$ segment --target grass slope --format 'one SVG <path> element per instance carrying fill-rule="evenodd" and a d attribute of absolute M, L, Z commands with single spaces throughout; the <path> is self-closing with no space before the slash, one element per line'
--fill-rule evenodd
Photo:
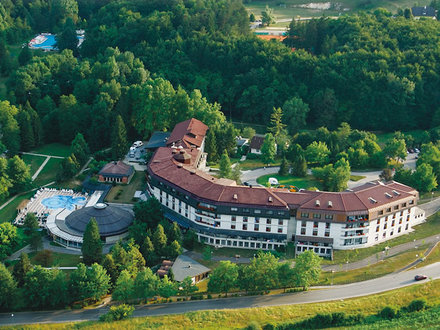
<path fill-rule="evenodd" d="M 132 199 L 136 190 L 142 190 L 145 177 L 145 173 L 141 171 L 137 171 L 134 175 L 130 182 L 130 184 L 126 185 L 117 185 L 111 188 L 109 193 L 106 198 L 106 201 L 114 203 L 129 203 L 131 204 L 137 202 Z M 118 192 L 120 193 L 118 197 Z"/>
<path fill-rule="evenodd" d="M 70 156 L 71 152 L 70 146 L 59 143 L 53 143 L 49 144 L 43 145 L 31 151 L 33 153 L 37 153 L 47 155 L 55 156 L 66 157 Z"/>
<path fill-rule="evenodd" d="M 387 292 L 381 294 L 346 300 L 321 303 L 243 309 L 231 310 L 219 310 L 192 312 L 178 315 L 168 315 L 153 317 L 144 317 L 115 322 L 90 322 L 55 324 L 43 324 L 13 327 L 13 329 L 70 329 L 74 328 L 89 329 L 114 329 L 118 328 L 129 329 L 150 328 L 173 329 L 233 329 L 246 327 L 251 322 L 256 322 L 261 325 L 269 323 L 279 324 L 289 322 L 297 322 L 314 316 L 318 313 L 342 312 L 351 315 L 361 313 L 368 315 L 376 314 L 386 306 L 402 307 L 408 305 L 412 300 L 420 298 L 429 298 L 429 304 L 434 305 L 440 303 L 440 281 L 432 281 L 425 283 Z M 429 318 L 419 324 L 431 324 Z"/>
<path fill-rule="evenodd" d="M 34 181 L 34 185 L 37 187 L 44 185 L 53 181 L 55 181 L 59 166 L 62 160 L 63 159 L 55 158 L 51 158 L 42 170 Z"/>
<path fill-rule="evenodd" d="M 39 168 L 42 165 L 46 158 L 45 157 L 23 154 L 21 157 L 24 162 L 28 165 L 30 166 L 30 172 L 32 176 Z"/>
<path fill-rule="evenodd" d="M 9 222 L 15 218 L 17 214 L 16 210 L 18 206 L 22 201 L 26 199 L 30 199 L 35 193 L 36 192 L 31 192 L 24 194 L 17 197 L 11 202 L 2 209 L 0 211 L 0 223 L 7 222 Z"/>

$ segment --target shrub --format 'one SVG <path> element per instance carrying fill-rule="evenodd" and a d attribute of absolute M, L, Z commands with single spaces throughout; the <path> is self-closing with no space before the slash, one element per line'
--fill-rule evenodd
<path fill-rule="evenodd" d="M 116 306 L 111 306 L 109 312 L 101 316 L 100 316 L 99 320 L 104 322 L 108 322 L 120 320 L 127 318 L 131 316 L 134 310 L 134 307 L 130 305 L 124 304 Z"/>
<path fill-rule="evenodd" d="M 256 160 L 261 158 L 261 155 L 253 154 L 254 153 L 249 153 L 246 158 L 250 160 Z"/>
<path fill-rule="evenodd" d="M 422 310 L 426 308 L 427 308 L 427 304 L 426 300 L 422 299 L 416 299 L 411 302 L 406 309 L 408 313 L 409 312 L 414 312 Z"/>
<path fill-rule="evenodd" d="M 212 295 L 210 294 L 208 294 L 207 297 L 207 299 L 212 299 Z"/>
<path fill-rule="evenodd" d="M 273 323 L 269 323 L 263 326 L 263 330 L 274 330 L 276 328 L 275 325 L 271 324 Z"/>
<path fill-rule="evenodd" d="M 253 321 L 250 323 L 249 324 L 246 329 L 251 330 L 257 330 L 262 329 L 258 322 L 254 321 Z"/>
<path fill-rule="evenodd" d="M 396 311 L 393 307 L 387 306 L 386 306 L 379 312 L 378 316 L 384 319 L 392 319 L 396 317 Z"/>

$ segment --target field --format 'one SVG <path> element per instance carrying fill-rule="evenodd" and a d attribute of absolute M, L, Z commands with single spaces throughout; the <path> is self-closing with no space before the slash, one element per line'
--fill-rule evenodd
<path fill-rule="evenodd" d="M 78 263 L 82 262 L 82 260 L 79 255 L 60 253 L 56 252 L 52 252 L 53 261 L 52 262 L 50 266 L 55 267 L 55 266 L 62 267 L 74 267 L 78 265 Z M 37 253 L 33 252 L 29 254 L 29 255 L 31 263 L 35 265 L 38 264 L 35 257 Z"/>
<path fill-rule="evenodd" d="M 68 157 L 71 153 L 71 151 L 70 146 L 65 145 L 58 143 L 53 143 L 49 144 L 46 144 L 35 149 L 30 152 L 35 153 L 37 153 L 47 155 L 64 157 Z"/>
<path fill-rule="evenodd" d="M 338 16 L 342 14 L 348 14 L 362 10 L 373 10 L 377 8 L 384 8 L 393 12 L 396 13 L 399 8 L 409 8 L 414 6 L 414 2 L 409 0 L 384 0 L 380 1 L 368 0 L 346 0 L 335 3 L 332 2 L 329 9 L 313 9 L 297 7 L 297 6 L 311 3 L 318 4 L 322 4 L 326 1 L 285 0 L 283 1 L 273 0 L 254 0 L 244 4 L 248 11 L 253 13 L 258 19 L 267 4 L 272 9 L 276 20 L 283 20 L 300 17 Z M 419 6 L 429 5 L 430 1 L 423 0 L 416 3 Z M 289 23 L 281 22 L 272 26 L 279 26 L 279 27 L 288 25 Z M 313 6 L 316 8 L 319 6 Z"/>
<path fill-rule="evenodd" d="M 256 180 L 259 184 L 266 185 L 269 178 L 276 178 L 280 185 L 284 185 L 287 186 L 291 185 L 296 187 L 299 189 L 305 189 L 315 187 L 321 190 L 323 185 L 311 175 L 305 177 L 301 177 L 283 176 L 276 174 L 269 174 L 260 177 Z"/>
<path fill-rule="evenodd" d="M 44 162 L 46 158 L 45 157 L 23 154 L 21 157 L 26 164 L 30 166 L 30 172 L 32 176 Z"/>
<path fill-rule="evenodd" d="M 37 187 L 42 186 L 53 181 L 55 181 L 59 166 L 62 160 L 63 159 L 55 158 L 51 158 L 42 170 L 34 181 L 34 185 Z"/>
<path fill-rule="evenodd" d="M 8 222 L 14 219 L 16 215 L 17 214 L 16 209 L 22 201 L 26 199 L 30 199 L 35 193 L 36 192 L 31 192 L 24 194 L 17 197 L 11 202 L 2 209 L 0 211 L 0 223 L 4 222 Z"/>
<path fill-rule="evenodd" d="M 134 193 L 138 190 L 142 190 L 144 181 L 144 172 L 140 171 L 136 171 L 129 184 L 127 185 L 117 185 L 112 187 L 106 198 L 106 202 L 119 203 L 136 203 L 133 199 Z"/>
<path fill-rule="evenodd" d="M 276 324 L 300 321 L 314 316 L 318 313 L 342 312 L 351 315 L 361 313 L 368 315 L 376 314 L 386 306 L 402 307 L 408 305 L 412 300 L 420 298 L 428 298 L 431 306 L 440 303 L 440 281 L 432 281 L 372 296 L 339 301 L 320 303 L 245 309 L 201 311 L 175 315 L 167 315 L 152 317 L 133 318 L 128 320 L 109 323 L 91 322 L 56 324 L 43 324 L 26 326 L 26 328 L 41 329 L 66 329 L 76 327 L 87 329 L 109 329 L 122 328 L 127 329 L 150 328 L 175 329 L 209 329 L 244 328 L 251 322 L 256 322 L 261 326 L 270 322 Z M 421 320 L 421 324 L 438 324 L 427 318 L 425 321 Z M 23 326 L 17 326 L 13 328 L 22 330 Z"/>

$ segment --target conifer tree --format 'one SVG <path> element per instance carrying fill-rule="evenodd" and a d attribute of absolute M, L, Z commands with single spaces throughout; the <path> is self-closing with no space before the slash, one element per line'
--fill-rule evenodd
<path fill-rule="evenodd" d="M 119 114 L 116 118 L 116 120 L 115 124 L 113 128 L 112 137 L 112 157 L 115 159 L 119 159 L 123 158 L 127 151 L 127 135 L 125 126 L 121 116 Z"/>
<path fill-rule="evenodd" d="M 282 123 L 282 119 L 283 113 L 281 108 L 275 108 L 274 106 L 270 119 L 270 124 L 268 128 L 268 131 L 275 137 L 277 137 L 283 130 L 286 126 L 286 125 Z"/>
<path fill-rule="evenodd" d="M 283 157 L 282 161 L 280 166 L 279 175 L 285 176 L 288 175 L 289 171 L 289 165 L 285 157 Z"/>
<path fill-rule="evenodd" d="M 13 270 L 13 274 L 16 280 L 19 287 L 23 286 L 25 278 L 26 273 L 32 268 L 28 255 L 26 253 L 22 253 L 18 262 L 14 266 Z"/>
<path fill-rule="evenodd" d="M 100 263 L 102 256 L 102 243 L 100 237 L 98 225 L 95 218 L 91 218 L 89 222 L 86 227 L 83 238 L 83 242 L 81 250 L 83 255 L 83 260 L 85 264 L 90 265 L 96 262 Z"/>
<path fill-rule="evenodd" d="M 215 161 L 218 159 L 217 150 L 216 136 L 214 131 L 213 129 L 209 129 L 206 136 L 205 145 L 205 152 L 207 152 L 209 160 L 211 161 Z"/>
<path fill-rule="evenodd" d="M 229 157 L 226 150 L 225 149 L 221 157 L 219 166 L 220 168 L 220 176 L 223 178 L 229 178 L 231 175 L 231 165 Z"/>

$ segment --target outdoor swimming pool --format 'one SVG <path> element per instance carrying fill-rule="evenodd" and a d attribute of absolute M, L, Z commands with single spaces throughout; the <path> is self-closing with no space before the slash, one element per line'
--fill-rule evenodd
<path fill-rule="evenodd" d="M 44 50 L 49 51 L 57 50 L 56 45 L 56 40 L 55 35 L 49 34 L 43 34 L 39 36 L 38 36 L 30 41 L 29 46 L 33 49 L 40 49 Z M 85 38 L 82 36 L 77 36 L 79 43 L 80 45 Z"/>
<path fill-rule="evenodd" d="M 64 208 L 69 210 L 73 210 L 75 207 L 75 205 L 84 205 L 86 201 L 86 197 L 77 197 L 61 195 L 54 195 L 56 196 L 49 197 L 42 200 L 41 203 L 44 206 L 49 209 L 55 209 Z"/>

